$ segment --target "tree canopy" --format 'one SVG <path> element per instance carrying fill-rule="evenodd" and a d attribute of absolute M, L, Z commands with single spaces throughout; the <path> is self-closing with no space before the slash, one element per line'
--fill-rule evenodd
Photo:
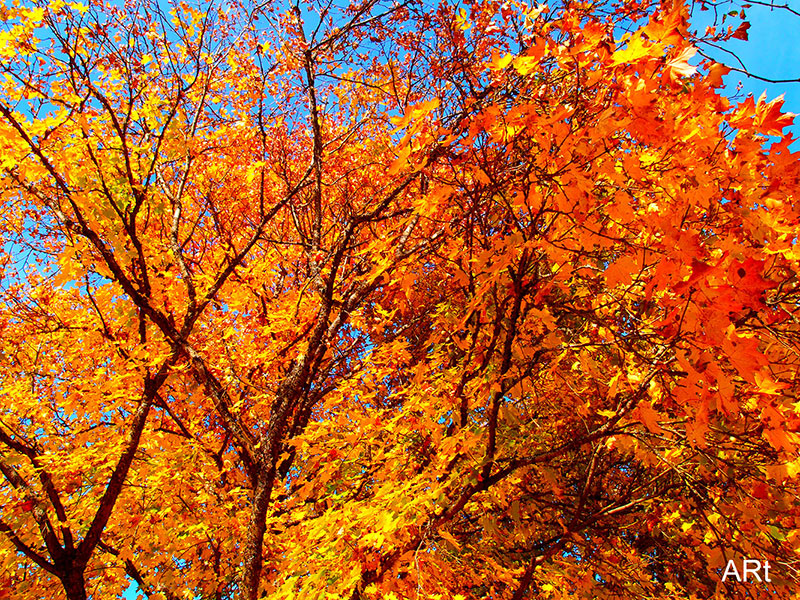
<path fill-rule="evenodd" d="M 448 1 L 168 2 L 156 0 L 15 2 L 0 6 L 0 524 L 0 599 L 120 597 L 132 581 L 148 599 L 272 599 L 791 598 L 800 582 L 799 213 L 800 165 L 780 98 L 734 98 L 721 85 L 728 68 L 695 53 L 701 45 L 746 36 L 744 8 L 734 3 L 669 0 Z M 729 559 L 770 561 L 770 581 L 723 579 Z M 689 30 L 694 12 L 711 8 L 718 16 L 700 38 Z"/>

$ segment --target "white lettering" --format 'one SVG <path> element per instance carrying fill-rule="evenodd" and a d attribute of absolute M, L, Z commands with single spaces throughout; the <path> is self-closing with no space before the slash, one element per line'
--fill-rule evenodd
<path fill-rule="evenodd" d="M 725 582 L 729 576 L 734 575 L 737 581 L 741 582 L 741 579 L 733 559 L 730 559 L 727 564 L 725 571 L 722 576 L 722 581 Z"/>
<path fill-rule="evenodd" d="M 761 566 L 760 561 L 755 559 L 743 559 L 743 572 L 742 574 L 744 582 L 748 582 L 748 573 L 752 573 L 759 582 L 762 581 L 759 573 Z M 755 565 L 752 567 L 747 565 Z"/>

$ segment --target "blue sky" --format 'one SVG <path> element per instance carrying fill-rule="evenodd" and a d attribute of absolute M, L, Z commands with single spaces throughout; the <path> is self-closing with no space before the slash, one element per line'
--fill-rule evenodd
<path fill-rule="evenodd" d="M 748 71 L 768 79 L 800 79 L 800 17 L 776 6 L 785 4 L 800 13 L 800 0 L 773 0 L 776 8 L 754 5 L 744 10 L 751 25 L 748 31 L 749 41 L 733 40 L 726 43 L 724 48 L 736 54 Z M 724 78 L 726 96 L 733 94 L 741 82 L 743 97 L 750 93 L 757 99 L 765 90 L 769 101 L 782 94 L 786 95 L 783 110 L 800 115 L 800 82 L 772 84 L 733 71 Z M 736 59 L 725 51 L 701 46 L 701 50 L 718 61 L 727 65 L 741 67 Z M 700 27 L 705 28 L 713 18 L 710 12 L 694 11 L 692 29 Z M 795 137 L 800 138 L 800 118 L 796 118 L 791 130 Z M 741 22 L 737 17 L 725 22 L 735 27 Z M 797 149 L 799 144 L 794 144 L 793 148 Z"/>

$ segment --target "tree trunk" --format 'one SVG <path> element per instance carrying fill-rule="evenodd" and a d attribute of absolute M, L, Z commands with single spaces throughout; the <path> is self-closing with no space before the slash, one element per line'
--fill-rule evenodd
<path fill-rule="evenodd" d="M 244 600 L 257 600 L 262 564 L 262 549 L 266 526 L 266 515 L 270 499 L 273 480 L 275 473 L 274 468 L 262 469 L 256 483 L 253 503 L 244 551 L 244 570 L 242 576 L 242 596 Z"/>
<path fill-rule="evenodd" d="M 70 566 L 60 576 L 61 581 L 66 593 L 67 600 L 87 600 L 87 596 L 84 577 L 84 570 L 76 566 Z"/>

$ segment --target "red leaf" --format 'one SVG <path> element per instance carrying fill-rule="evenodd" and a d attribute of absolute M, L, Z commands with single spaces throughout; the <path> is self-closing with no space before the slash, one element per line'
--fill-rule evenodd
<path fill-rule="evenodd" d="M 745 21 L 741 23 L 737 29 L 732 33 L 732 38 L 738 39 L 746 41 L 748 40 L 748 34 L 747 32 L 750 27 L 750 23 Z"/>
<path fill-rule="evenodd" d="M 768 490 L 767 486 L 763 483 L 759 482 L 753 488 L 752 494 L 755 498 L 762 499 L 766 499 L 768 496 Z"/>

